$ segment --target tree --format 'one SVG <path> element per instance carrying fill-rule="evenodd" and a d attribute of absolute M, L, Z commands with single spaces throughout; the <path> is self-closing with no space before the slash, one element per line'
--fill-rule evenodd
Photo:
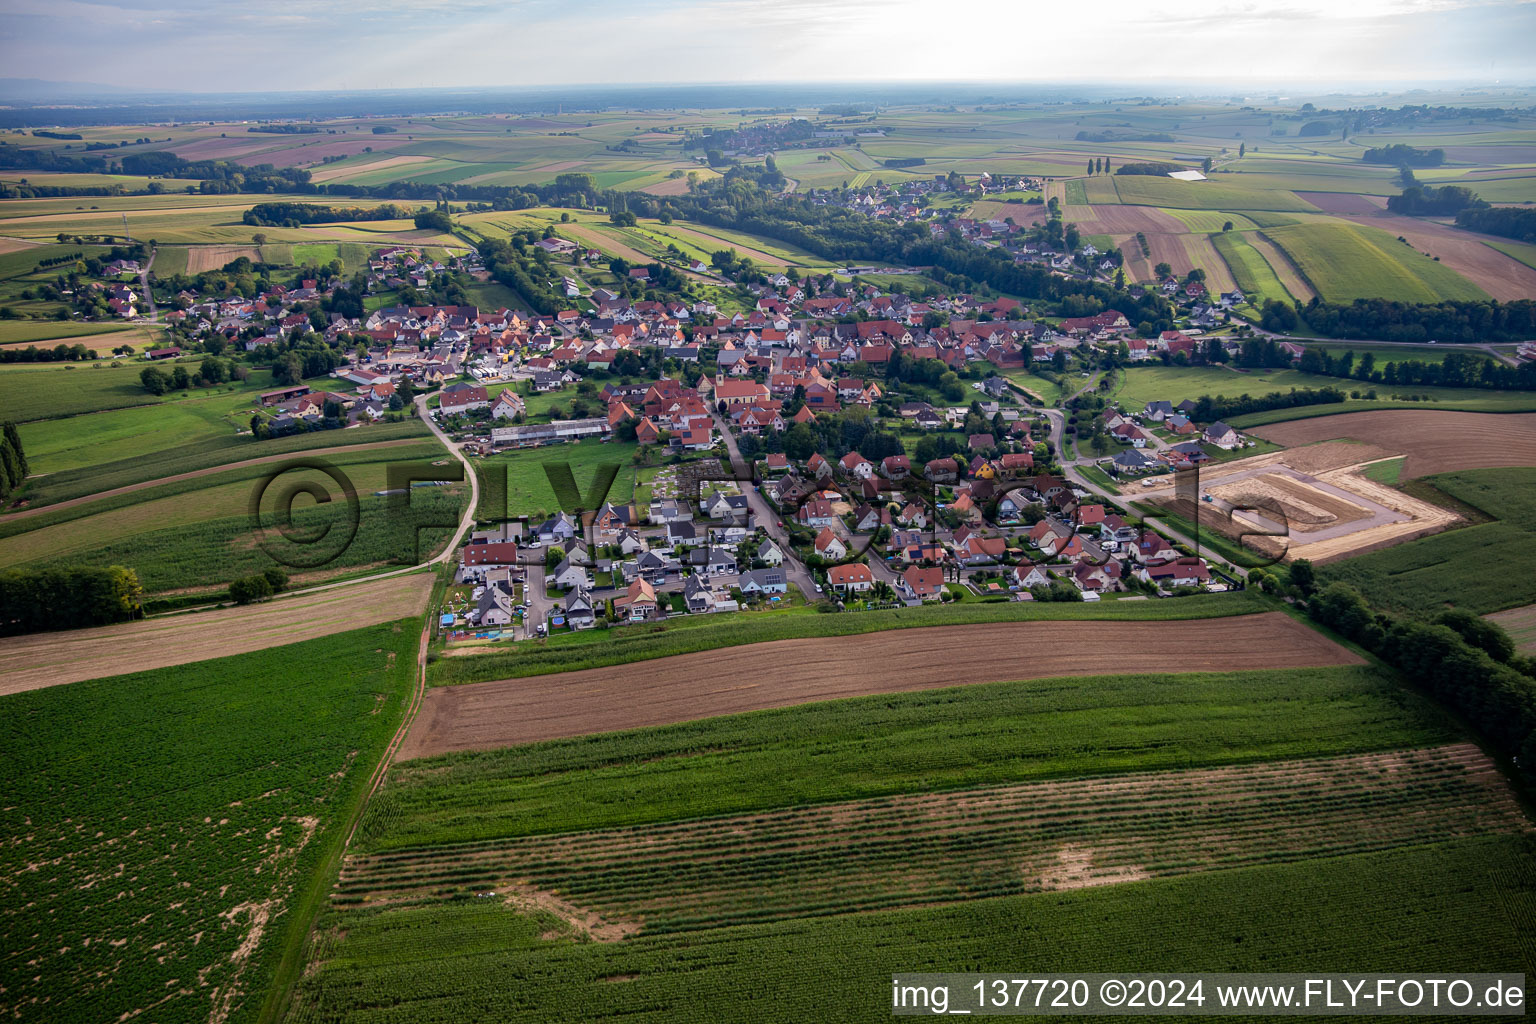
<path fill-rule="evenodd" d="M 785 455 L 796 461 L 802 461 L 814 453 L 816 446 L 816 436 L 809 423 L 802 422 L 793 424 L 783 435 L 783 444 Z"/>
<path fill-rule="evenodd" d="M 1484 651 L 1498 662 L 1509 663 L 1516 653 L 1516 646 L 1507 632 L 1500 626 L 1463 609 L 1453 609 L 1442 614 L 1436 621 L 1452 629 L 1471 645 Z"/>
<path fill-rule="evenodd" d="M 1233 229 L 1234 225 L 1232 221 L 1228 220 L 1229 221 L 1225 221 L 1222 230 L 1224 232 L 1229 232 Z"/>
<path fill-rule="evenodd" d="M 1172 268 L 1170 264 L 1166 262 L 1158 262 L 1154 268 L 1154 273 L 1158 279 L 1163 279 L 1172 276 Z"/>
<path fill-rule="evenodd" d="M 1310 560 L 1304 559 L 1297 559 L 1289 566 L 1289 582 L 1304 594 L 1309 596 L 1316 591 L 1317 585 L 1314 567 Z"/>
<path fill-rule="evenodd" d="M 12 421 L 6 420 L 3 426 L 4 441 L 8 443 L 15 454 L 23 476 L 29 472 L 29 465 L 16 424 Z"/>
<path fill-rule="evenodd" d="M 148 393 L 155 395 L 164 395 L 168 389 L 169 383 L 168 376 L 156 367 L 151 366 L 143 369 L 140 375 L 141 384 Z"/>
<path fill-rule="evenodd" d="M 1202 163 L 1202 168 L 1205 174 L 1209 174 L 1213 168 L 1213 158 L 1207 156 Z"/>
<path fill-rule="evenodd" d="M 237 579 L 230 584 L 229 589 L 230 596 L 236 604 L 245 605 L 272 597 L 273 591 L 272 585 L 264 575 L 256 575 Z"/>
<path fill-rule="evenodd" d="M 1239 158 L 1245 157 L 1246 152 L 1246 143 L 1241 141 L 1239 148 Z"/>

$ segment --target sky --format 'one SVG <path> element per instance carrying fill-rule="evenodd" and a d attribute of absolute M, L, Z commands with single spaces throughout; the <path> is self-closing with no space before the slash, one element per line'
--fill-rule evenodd
<path fill-rule="evenodd" d="M 964 81 L 1139 82 L 1204 80 L 1265 85 L 1315 82 L 1395 85 L 1460 81 L 1522 85 L 1536 80 L 1536 0 L 1208 0 L 1193 4 L 1150 4 L 1142 0 L 1096 0 L 1091 4 L 1033 0 L 972 0 L 951 6 L 926 0 L 220 0 L 0 0 L 0 66 L 5 76 L 194 92 L 706 82 Z"/>

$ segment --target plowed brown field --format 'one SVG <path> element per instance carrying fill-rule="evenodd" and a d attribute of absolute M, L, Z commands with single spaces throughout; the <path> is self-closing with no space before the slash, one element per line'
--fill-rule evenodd
<path fill-rule="evenodd" d="M 1409 409 L 1366 411 L 1297 420 L 1251 428 L 1249 433 L 1290 448 L 1333 439 L 1353 439 L 1375 445 L 1388 452 L 1406 454 L 1401 476 L 1404 480 L 1459 469 L 1523 466 L 1536 466 L 1536 413 L 1494 414 Z"/>
<path fill-rule="evenodd" d="M 1145 672 L 1191 672 L 1358 664 L 1359 657 L 1279 612 L 1209 620 L 1153 621 L 1047 621 L 909 629 L 846 637 L 784 640 L 561 674 L 432 688 L 397 757 L 402 760 L 461 750 L 485 749 L 585 734 L 655 726 L 755 710 L 865 695 L 1034 678 Z"/>
<path fill-rule="evenodd" d="M 343 586 L 254 605 L 95 628 L 0 639 L 0 696 L 89 679 L 172 666 L 270 648 L 421 614 L 434 581 L 430 574 L 417 573 L 350 586 Z"/>

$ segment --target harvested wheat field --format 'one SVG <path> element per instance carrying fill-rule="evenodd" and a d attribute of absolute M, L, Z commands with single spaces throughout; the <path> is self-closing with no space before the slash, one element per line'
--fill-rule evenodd
<path fill-rule="evenodd" d="M 431 574 L 415 573 L 351 586 L 342 586 L 249 606 L 173 616 L 104 627 L 0 639 L 0 696 L 83 680 L 178 665 L 286 645 L 423 613 L 434 580 Z"/>
<path fill-rule="evenodd" d="M 1333 439 L 1352 439 L 1376 446 L 1393 455 L 1406 455 L 1400 479 L 1406 480 L 1452 470 L 1536 465 L 1536 413 L 1498 414 L 1407 409 L 1354 412 L 1292 421 L 1251 428 L 1248 433 L 1285 446 L 1300 446 Z"/>
<path fill-rule="evenodd" d="M 399 850 L 347 858 L 335 896 L 361 905 L 493 890 L 518 903 L 531 898 L 595 938 L 616 941 L 643 929 L 676 930 L 793 918 L 834 909 L 841 913 L 1094 886 L 1260 863 L 1287 862 L 1434 842 L 1469 835 L 1513 834 L 1532 830 L 1511 788 L 1491 760 L 1472 743 L 1432 748 L 1021 784 L 939 793 L 919 793 L 670 823 Z"/>
<path fill-rule="evenodd" d="M 1210 620 L 1154 621 L 1040 621 L 905 629 L 849 637 L 783 640 L 662 658 L 629 665 L 431 689 L 397 759 L 402 760 L 461 750 L 485 749 L 587 734 L 663 725 L 749 711 L 865 695 L 1034 678 L 1125 673 L 1128 653 L 1152 671 L 1192 672 L 1359 664 L 1358 656 L 1279 612 Z"/>
<path fill-rule="evenodd" d="M 254 245 L 205 245 L 201 246 L 188 246 L 187 251 L 187 274 L 196 274 L 219 270 L 229 263 L 243 256 L 255 262 L 260 261 L 260 250 Z"/>

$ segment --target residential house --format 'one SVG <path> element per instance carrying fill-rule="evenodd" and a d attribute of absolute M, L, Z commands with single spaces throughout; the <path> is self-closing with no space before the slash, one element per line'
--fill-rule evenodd
<path fill-rule="evenodd" d="M 491 404 L 489 396 L 485 387 L 466 383 L 456 383 L 443 388 L 440 394 L 440 408 L 445 415 L 456 415 L 476 410 L 489 408 Z"/>
<path fill-rule="evenodd" d="M 765 539 L 756 550 L 756 558 L 771 566 L 780 566 L 784 560 L 783 552 L 772 539 Z"/>
<path fill-rule="evenodd" d="M 911 565 L 901 576 L 903 588 L 914 597 L 923 601 L 938 601 L 945 591 L 943 570 L 937 567 L 923 568 Z"/>
<path fill-rule="evenodd" d="M 1242 437 L 1228 425 L 1221 421 L 1217 421 L 1206 428 L 1204 438 L 1207 442 L 1228 450 L 1238 447 L 1242 442 Z"/>
<path fill-rule="evenodd" d="M 577 588 L 567 595 L 564 604 L 565 617 L 569 626 L 574 629 L 582 629 L 591 628 L 595 623 L 596 611 L 593 599 L 589 591 L 583 588 Z"/>
<path fill-rule="evenodd" d="M 1192 556 L 1179 558 L 1158 564 L 1149 564 L 1138 570 L 1137 576 L 1160 587 L 1202 586 L 1210 581 L 1210 570 L 1202 559 Z"/>
<path fill-rule="evenodd" d="M 630 583 L 624 596 L 616 598 L 613 603 L 616 617 L 632 622 L 638 622 L 660 618 L 660 607 L 655 590 L 651 583 L 643 578 L 639 578 Z"/>
<path fill-rule="evenodd" d="M 738 589 L 747 596 L 786 594 L 788 587 L 786 575 L 782 569 L 774 568 L 764 568 L 741 573 L 738 583 Z"/>
<path fill-rule="evenodd" d="M 525 401 L 509 387 L 500 392 L 491 408 L 491 416 L 496 419 L 511 419 L 525 414 Z"/>
<path fill-rule="evenodd" d="M 830 525 L 822 528 L 816 538 L 814 547 L 817 554 L 823 558 L 834 561 L 844 558 L 848 553 L 846 545 L 832 530 Z"/>
<path fill-rule="evenodd" d="M 851 563 L 853 564 L 833 566 L 828 572 L 829 585 L 833 591 L 845 594 L 870 591 L 874 585 L 874 577 L 869 567 L 861 563 Z"/>
<path fill-rule="evenodd" d="M 1023 562 L 1013 568 L 1013 576 L 1018 586 L 1023 589 L 1027 589 L 1037 586 L 1049 586 L 1051 581 L 1049 575 L 1043 566 L 1027 562 Z"/>
<path fill-rule="evenodd" d="M 562 589 L 571 589 L 591 586 L 591 580 L 587 569 L 575 563 L 571 558 L 567 557 L 559 563 L 546 579 L 547 585 Z"/>

